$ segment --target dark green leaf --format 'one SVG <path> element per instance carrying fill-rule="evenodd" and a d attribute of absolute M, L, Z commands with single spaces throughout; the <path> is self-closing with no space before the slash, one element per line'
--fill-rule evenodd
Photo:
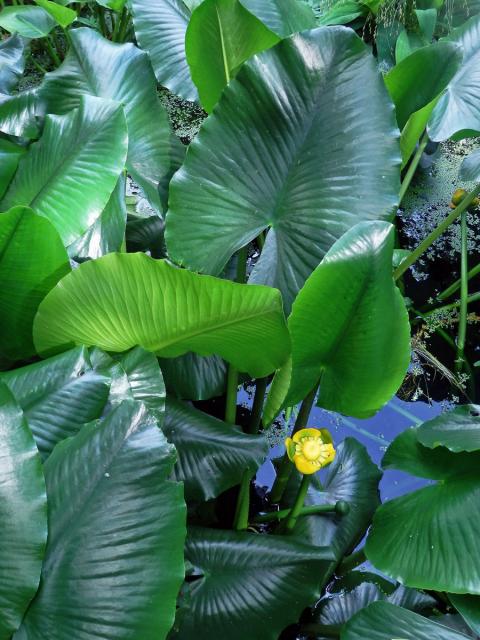
<path fill-rule="evenodd" d="M 289 338 L 282 310 L 279 292 L 267 287 L 242 285 L 177 269 L 165 261 L 153 259 L 142 253 L 130 254 L 110 254 L 97 260 L 84 263 L 47 296 L 37 314 L 34 333 L 36 345 L 41 353 L 58 351 L 74 344 L 96 345 L 105 350 L 120 352 L 137 345 L 164 357 L 176 357 L 192 350 L 202 355 L 217 354 L 234 363 L 239 370 L 248 372 L 254 377 L 264 377 L 285 361 L 289 350 Z M 200 303 L 193 306 L 192 299 Z"/>
<path fill-rule="evenodd" d="M 461 614 L 466 621 L 473 632 L 480 635 L 480 596 L 468 595 L 448 594 L 451 602 L 454 606 Z"/>
<path fill-rule="evenodd" d="M 315 601 L 319 594 L 318 571 L 321 564 L 333 557 L 327 547 L 311 548 L 287 537 L 277 536 L 264 536 L 250 533 L 192 528 L 187 536 L 186 557 L 203 577 L 191 583 L 189 590 L 190 603 L 182 613 L 179 632 L 173 637 L 183 640 L 211 640 L 215 638 L 228 638 L 232 640 L 245 640 L 246 631 L 250 640 L 277 640 L 279 634 L 285 626 L 296 621 L 304 608 Z"/>
<path fill-rule="evenodd" d="M 25 64 L 25 50 L 24 42 L 20 36 L 15 35 L 0 42 L 0 94 L 8 94 L 17 84 L 23 72 Z"/>
<path fill-rule="evenodd" d="M 225 390 L 227 371 L 226 362 L 217 356 L 202 357 L 194 353 L 188 353 L 180 357 L 167 359 L 161 358 L 160 363 L 166 386 L 169 393 L 177 398 L 189 400 L 206 400 L 223 394 Z"/>
<path fill-rule="evenodd" d="M 217 497 L 220 493 L 241 482 L 244 471 L 248 470 L 253 475 L 266 458 L 268 451 L 268 446 L 263 436 L 244 434 L 240 428 L 212 417 L 180 401 L 168 397 L 166 408 L 166 417 L 163 430 L 168 440 L 174 444 L 178 453 L 178 460 L 174 470 L 174 478 L 184 482 L 186 500 L 207 500 Z"/>
<path fill-rule="evenodd" d="M 0 354 L 13 361 L 32 356 L 35 352 L 32 337 L 33 320 L 41 301 L 50 290 L 70 269 L 68 257 L 58 234 L 48 220 L 37 215 L 30 208 L 18 206 L 0 215 Z"/>
<path fill-rule="evenodd" d="M 49 535 L 40 588 L 14 640 L 38 640 L 49 637 L 59 640 L 129 640 L 136 637 L 145 640 L 164 639 L 173 622 L 177 593 L 184 574 L 183 547 L 185 531 L 185 509 L 181 485 L 168 480 L 176 455 L 158 428 L 158 424 L 141 403 L 126 400 L 101 422 L 87 424 L 77 436 L 64 441 L 57 447 L 44 465 L 49 505 Z"/>
<path fill-rule="evenodd" d="M 304 282 L 336 239 L 360 220 L 389 218 L 396 203 L 399 184 L 399 151 L 391 104 L 374 59 L 363 43 L 352 31 L 341 28 L 321 28 L 289 38 L 247 62 L 225 90 L 215 112 L 207 119 L 190 147 L 184 164 L 171 181 L 166 236 L 170 257 L 197 271 L 219 274 L 233 254 L 271 225 L 262 254 L 250 281 L 280 287 L 287 310 Z"/>
<path fill-rule="evenodd" d="M 17 168 L 21 156 L 25 153 L 26 149 L 0 137 L 0 198 L 2 198 Z"/>
<path fill-rule="evenodd" d="M 154 215 L 146 218 L 134 217 L 130 217 L 127 222 L 126 229 L 126 247 L 129 252 L 148 251 L 153 258 L 161 258 L 166 257 L 166 250 L 164 238 L 165 222 L 160 216 Z"/>
<path fill-rule="evenodd" d="M 0 382 L 0 519 L 1 523 L 0 540 L 0 640 L 10 640 L 12 634 L 19 626 L 27 606 L 37 591 L 47 537 L 47 505 L 44 480 L 40 457 L 21 409 L 6 386 Z"/>

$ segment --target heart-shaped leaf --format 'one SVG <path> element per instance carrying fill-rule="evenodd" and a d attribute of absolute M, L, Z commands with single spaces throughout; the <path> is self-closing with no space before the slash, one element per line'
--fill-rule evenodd
<path fill-rule="evenodd" d="M 302 610 L 317 598 L 319 593 L 318 568 L 333 557 L 327 546 L 313 549 L 287 537 L 258 535 L 250 533 L 193 528 L 188 533 L 185 554 L 202 577 L 187 585 L 188 593 L 187 605 L 184 611 L 180 610 L 180 628 L 173 637 L 184 640 L 195 637 L 199 640 L 210 640 L 215 637 L 229 638 L 233 640 L 245 640 L 246 629 L 250 640 L 277 640 L 279 634 L 288 624 L 296 622 Z"/>
<path fill-rule="evenodd" d="M 189 64 L 192 78 L 198 89 L 203 108 L 210 113 L 217 103 L 224 88 L 229 82 L 243 62 L 255 54 L 276 44 L 280 39 L 251 13 L 245 9 L 240 0 L 204 0 L 193 13 L 187 28 L 185 44 L 187 60 Z"/>
<path fill-rule="evenodd" d="M 251 13 L 264 23 L 272 31 L 282 38 L 284 38 L 292 34 L 312 28 L 316 26 L 315 16 L 310 6 L 306 3 L 295 0 L 240 0 L 241 4 Z"/>
<path fill-rule="evenodd" d="M 0 518 L 1 522 L 0 545 L 0 640 L 9 640 L 20 624 L 26 608 L 37 591 L 47 537 L 47 507 L 45 485 L 40 458 L 31 433 L 21 410 L 7 387 L 0 381 Z"/>
<path fill-rule="evenodd" d="M 147 0 L 131 0 L 131 7 L 136 37 L 140 47 L 149 53 L 158 82 L 186 100 L 195 101 L 199 96 L 191 78 L 185 51 L 185 36 L 191 12 L 181 0 L 158 0 L 154 2 Z"/>
<path fill-rule="evenodd" d="M 480 405 L 467 405 L 456 406 L 453 410 L 443 413 L 429 421 L 423 423 L 417 432 L 418 441 L 423 445 L 427 447 L 434 448 L 440 446 L 445 447 L 454 452 L 460 452 L 464 451 L 471 452 L 480 450 Z"/>
<path fill-rule="evenodd" d="M 264 437 L 259 435 L 246 435 L 240 428 L 217 419 L 173 398 L 167 398 L 166 415 L 163 430 L 168 440 L 175 445 L 179 458 L 174 469 L 174 477 L 184 483 L 186 499 L 195 500 L 208 500 L 216 497 L 222 492 L 239 483 L 246 470 L 253 474 L 265 460 L 268 452 L 268 446 Z"/>
<path fill-rule="evenodd" d="M 467 130 L 480 131 L 480 99 L 478 98 L 480 90 L 480 75 L 478 71 L 480 64 L 480 16 L 475 15 L 463 25 L 453 30 L 446 40 L 460 45 L 463 50 L 463 63 L 436 106 L 430 119 L 428 129 L 429 137 L 433 140 L 438 141 L 445 140 L 458 133 Z"/>
<path fill-rule="evenodd" d="M 87 351 L 84 347 L 79 347 L 58 356 L 1 374 L 0 378 L 8 387 L 23 410 L 38 447 L 43 457 L 47 457 L 57 443 L 68 437 L 75 435 L 85 423 L 100 417 L 108 397 L 110 377 L 93 369 Z"/>
<path fill-rule="evenodd" d="M 35 6 L 21 5 L 16 6 L 8 6 L 2 9 L 0 13 L 0 27 L 11 33 L 15 33 L 27 38 L 41 38 L 46 37 L 55 26 L 57 22 L 43 8 Z"/>
<path fill-rule="evenodd" d="M 184 164 L 171 180 L 166 232 L 167 244 L 171 258 L 197 271 L 219 274 L 234 253 L 270 226 L 264 249 L 251 277 L 252 282 L 262 282 L 280 288 L 287 310 L 304 282 L 336 239 L 360 220 L 389 218 L 396 203 L 399 186 L 399 148 L 391 103 L 373 57 L 353 31 L 342 28 L 323 28 L 293 36 L 246 62 L 225 90 L 215 111 L 203 124 L 198 135 L 191 144 Z"/>
<path fill-rule="evenodd" d="M 46 75 L 40 96 L 47 102 L 49 113 L 63 114 L 80 105 L 82 96 L 89 95 L 119 102 L 124 107 L 129 139 L 127 165 L 130 174 L 143 189 L 153 206 L 160 208 L 158 186 L 162 176 L 168 172 L 170 165 L 170 127 L 165 109 L 161 105 L 157 97 L 155 79 L 149 63 L 148 56 L 130 43 L 121 45 L 109 42 L 93 29 L 82 28 L 72 30 L 70 37 L 72 42 L 65 60 L 57 70 Z"/>
<path fill-rule="evenodd" d="M 126 400 L 100 423 L 88 423 L 76 437 L 61 442 L 44 465 L 49 505 L 49 535 L 40 588 L 14 640 L 37 640 L 48 637 L 64 640 L 75 638 L 79 640 L 125 640 L 136 637 L 146 640 L 164 639 L 173 622 L 177 595 L 184 573 L 183 548 L 185 532 L 185 510 L 182 486 L 168 479 L 175 461 L 174 447 L 167 443 L 156 422 L 141 403 Z"/>
<path fill-rule="evenodd" d="M 376 602 L 361 611 L 348 622 L 341 633 L 341 640 L 389 640 L 393 638 L 400 640 L 466 640 L 467 636 L 419 615 L 397 606 L 384 602 Z"/>
<path fill-rule="evenodd" d="M 69 260 L 58 233 L 49 221 L 37 215 L 30 208 L 18 206 L 0 215 L 0 280 L 2 284 L 0 290 L 0 356 L 13 361 L 32 356 L 35 352 L 32 337 L 33 320 L 41 301 L 50 290 L 70 269 Z"/>
<path fill-rule="evenodd" d="M 420 444 L 417 439 L 418 429 L 409 429 L 396 438 L 385 455 L 383 466 L 413 473 L 422 477 L 436 479 L 438 483 L 385 503 L 376 512 L 366 545 L 366 556 L 377 568 L 408 586 L 457 593 L 480 594 L 480 547 L 477 531 L 477 523 L 480 516 L 480 488 L 478 482 L 479 453 L 454 453 L 443 447 L 429 449 Z"/>
<path fill-rule="evenodd" d="M 79 108 L 64 116 L 47 116 L 44 131 L 40 141 L 33 144 L 21 161 L 16 174 L 0 206 L 4 210 L 19 204 L 31 206 L 37 213 L 49 219 L 59 233 L 65 245 L 70 244 L 83 234 L 100 215 L 109 200 L 125 164 L 127 148 L 127 133 L 124 113 L 122 107 L 116 103 L 85 95 L 81 100 Z"/>
<path fill-rule="evenodd" d="M 392 258 L 395 239 L 395 228 L 387 222 L 364 222 L 357 225 L 336 242 L 302 288 L 295 301 L 288 323 L 292 341 L 292 367 L 290 387 L 284 404 L 290 406 L 300 401 L 321 380 L 318 404 L 327 409 L 362 418 L 373 414 L 388 402 L 401 385 L 410 361 L 410 327 L 404 300 L 394 282 L 392 274 Z M 280 376 L 279 385 L 285 390 L 285 380 Z"/>
<path fill-rule="evenodd" d="M 130 254 L 110 254 L 97 260 L 84 263 L 47 296 L 41 306 L 35 322 L 35 343 L 40 353 L 58 351 L 74 344 L 96 345 L 107 351 L 123 351 L 137 345 L 164 357 L 173 357 L 192 351 L 205 355 L 217 354 L 232 362 L 239 370 L 248 372 L 254 377 L 265 376 L 286 360 L 289 348 L 289 338 L 282 310 L 279 292 L 267 287 L 242 285 L 178 269 L 163 260 L 155 260 L 142 253 Z"/>

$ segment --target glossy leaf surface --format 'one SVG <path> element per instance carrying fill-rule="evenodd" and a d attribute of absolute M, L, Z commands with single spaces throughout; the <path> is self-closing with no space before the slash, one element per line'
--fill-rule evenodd
<path fill-rule="evenodd" d="M 223 394 L 225 390 L 227 371 L 226 362 L 217 356 L 202 357 L 194 353 L 189 353 L 176 358 L 160 358 L 160 364 L 168 392 L 175 397 L 188 400 L 206 400 Z"/>
<path fill-rule="evenodd" d="M 450 451 L 457 452 L 465 451 L 470 452 L 480 450 L 480 405 L 462 405 L 456 407 L 452 410 L 444 413 L 422 424 L 417 433 L 418 442 L 427 447 L 434 448 L 440 446 L 448 448 Z"/>
<path fill-rule="evenodd" d="M 305 3 L 294 0 L 240 0 L 241 4 L 251 13 L 264 23 L 270 29 L 279 36 L 283 38 L 295 33 L 316 27 L 315 15 L 309 6 Z"/>
<path fill-rule="evenodd" d="M 362 42 L 351 30 L 322 28 L 293 36 L 246 62 L 224 92 L 215 112 L 207 119 L 190 147 L 184 164 L 171 181 L 166 235 L 167 244 L 171 258 L 195 270 L 219 274 L 233 253 L 271 226 L 262 255 L 251 277 L 252 282 L 261 282 L 280 288 L 287 309 L 304 282 L 336 239 L 360 220 L 389 218 L 396 203 L 399 184 L 399 150 L 391 103 L 373 58 Z"/>
<path fill-rule="evenodd" d="M 0 94 L 8 94 L 16 85 L 23 72 L 25 64 L 24 51 L 24 41 L 20 36 L 15 35 L 0 42 Z"/>
<path fill-rule="evenodd" d="M 0 27 L 11 33 L 16 33 L 21 36 L 28 38 L 43 38 L 49 34 L 56 24 L 55 20 L 41 7 L 25 5 L 9 6 L 2 9 L 0 13 Z"/>
<path fill-rule="evenodd" d="M 178 269 L 161 260 L 154 260 L 143 253 L 131 254 L 110 254 L 98 260 L 84 263 L 57 287 L 44 301 L 37 315 L 35 325 L 35 343 L 41 353 L 57 351 L 74 344 L 96 345 L 107 351 L 123 351 L 137 345 L 164 357 L 174 357 L 192 350 L 203 355 L 219 354 L 240 369 L 260 378 L 273 370 L 288 357 L 289 340 L 278 291 L 265 287 L 242 285 Z"/>

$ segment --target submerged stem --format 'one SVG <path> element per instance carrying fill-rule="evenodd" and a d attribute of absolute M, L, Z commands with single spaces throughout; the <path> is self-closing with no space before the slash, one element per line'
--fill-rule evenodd
<path fill-rule="evenodd" d="M 409 256 L 403 260 L 399 266 L 394 271 L 394 279 L 397 279 L 404 274 L 406 270 L 420 258 L 423 254 L 445 231 L 464 211 L 466 211 L 473 201 L 480 193 L 480 183 L 472 191 L 468 193 L 458 206 L 425 238 Z"/>
<path fill-rule="evenodd" d="M 276 478 L 271 491 L 271 502 L 278 503 L 282 497 L 292 470 L 292 465 L 286 453 L 285 453 L 280 463 L 277 473 Z M 308 419 L 314 403 L 319 384 L 317 383 L 303 401 L 296 419 L 292 435 L 301 429 L 307 426 Z"/>
<path fill-rule="evenodd" d="M 464 355 L 467 327 L 468 299 L 468 236 L 467 211 L 463 211 L 461 217 L 461 263 L 460 314 L 457 338 L 457 355 L 455 364 L 456 370 L 457 374 L 464 368 Z"/>

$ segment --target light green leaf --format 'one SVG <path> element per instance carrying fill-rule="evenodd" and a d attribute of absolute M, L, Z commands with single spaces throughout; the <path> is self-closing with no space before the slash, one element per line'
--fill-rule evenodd
<path fill-rule="evenodd" d="M 473 17 L 460 27 L 453 30 L 446 40 L 460 45 L 463 49 L 463 62 L 447 89 L 446 93 L 442 96 L 434 110 L 429 123 L 428 131 L 431 139 L 437 141 L 444 140 L 464 130 L 472 130 L 480 132 L 480 101 L 478 97 L 480 90 L 480 78 L 478 72 L 480 64 L 480 16 Z"/>
<path fill-rule="evenodd" d="M 346 25 L 358 18 L 365 17 L 368 13 L 367 7 L 362 3 L 357 0 L 337 0 L 332 6 L 332 7 L 322 14 L 318 20 L 320 24 L 325 26 L 334 25 Z"/>
<path fill-rule="evenodd" d="M 376 512 L 365 548 L 367 556 L 377 569 L 409 586 L 438 591 L 480 594 L 480 544 L 477 532 L 477 525 L 480 514 L 480 489 L 478 481 L 478 469 L 480 462 L 480 453 L 453 453 L 442 447 L 428 449 L 419 444 L 416 439 L 417 429 L 410 429 L 398 436 L 389 448 L 383 462 L 384 467 L 412 472 L 426 478 L 438 479 L 438 483 L 385 503 Z"/>
<path fill-rule="evenodd" d="M 19 5 L 17 6 L 8 6 L 2 9 L 0 13 L 0 27 L 11 33 L 17 33 L 21 36 L 28 38 L 42 38 L 47 36 L 56 24 L 55 20 L 41 7 L 25 5 Z"/>
<path fill-rule="evenodd" d="M 432 113 L 440 97 L 438 96 L 421 109 L 412 114 L 408 120 L 402 131 L 400 141 L 400 145 L 402 157 L 402 169 L 406 166 L 415 149 L 418 142 L 422 136 Z"/>
<path fill-rule="evenodd" d="M 210 113 L 217 103 L 224 88 L 229 82 L 243 62 L 255 54 L 276 44 L 280 39 L 257 18 L 243 7 L 239 0 L 204 0 L 193 13 L 187 29 L 185 44 L 187 60 L 189 64 L 192 78 L 198 89 L 203 108 Z"/>
<path fill-rule="evenodd" d="M 3 138 L 0 138 L 0 198 L 3 196 L 17 168 L 20 159 L 26 151 L 26 149 Z"/>
<path fill-rule="evenodd" d="M 64 29 L 65 29 L 76 19 L 77 15 L 75 11 L 55 2 L 51 0 L 35 0 L 35 3 L 42 8 Z"/>
<path fill-rule="evenodd" d="M 126 4 L 126 0 L 95 0 L 97 4 L 98 4 L 106 8 L 111 9 L 116 12 L 121 12 Z"/>
<path fill-rule="evenodd" d="M 250 533 L 191 528 L 187 537 L 185 556 L 194 566 L 202 577 L 188 585 L 187 605 L 184 611 L 180 610 L 180 628 L 173 638 L 180 640 L 210 640 L 214 638 L 228 638 L 232 640 L 245 640 L 245 633 L 248 629 L 248 640 L 277 640 L 280 633 L 288 624 L 295 623 L 304 608 L 315 601 L 319 593 L 318 572 L 323 563 L 333 557 L 327 547 L 312 548 L 283 536 L 264 536 Z"/>
<path fill-rule="evenodd" d="M 399 151 L 391 104 L 374 59 L 363 43 L 352 31 L 341 28 L 321 28 L 293 36 L 246 62 L 225 90 L 215 111 L 203 124 L 198 135 L 191 144 L 184 165 L 172 178 L 166 230 L 167 248 L 172 259 L 197 271 L 219 274 L 235 252 L 271 226 L 262 254 L 249 281 L 280 287 L 287 310 L 304 282 L 336 239 L 360 220 L 389 218 L 396 203 L 399 186 Z M 268 128 L 264 121 L 268 112 Z"/>
<path fill-rule="evenodd" d="M 385 77 L 385 83 L 395 105 L 398 125 L 402 130 L 411 115 L 435 99 L 447 86 L 457 71 L 462 61 L 462 51 L 456 43 L 443 41 L 417 50 L 405 58 L 390 71 Z"/>
<path fill-rule="evenodd" d="M 429 44 L 432 40 L 434 35 L 437 19 L 437 8 L 430 8 L 428 9 L 415 9 L 415 14 L 417 18 L 420 29 L 424 39 Z"/>
<path fill-rule="evenodd" d="M 94 30 L 86 28 L 72 30 L 71 37 L 72 44 L 62 66 L 46 76 L 41 93 L 48 106 L 48 113 L 64 114 L 80 105 L 82 96 L 95 96 L 121 103 L 124 107 L 129 140 L 127 162 L 128 172 L 142 188 L 153 206 L 159 209 L 161 205 L 158 190 L 161 179 L 170 169 L 171 134 L 167 113 L 160 103 L 156 91 L 156 84 L 147 55 L 130 43 L 121 45 L 109 42 Z"/>
<path fill-rule="evenodd" d="M 266 458 L 268 451 L 268 444 L 262 435 L 246 435 L 240 428 L 217 419 L 173 398 L 167 398 L 165 423 L 163 429 L 167 439 L 175 445 L 178 455 L 178 461 L 174 468 L 174 477 L 184 483 L 186 500 L 210 500 L 241 481 L 243 474 L 247 470 L 253 475 Z"/>
<path fill-rule="evenodd" d="M 127 146 L 127 138 L 125 118 L 122 107 L 116 103 L 84 95 L 78 109 L 64 116 L 47 115 L 44 131 L 40 141 L 32 145 L 21 161 L 17 173 L 0 205 L 5 210 L 12 206 L 20 204 L 31 206 L 37 213 L 49 219 L 59 233 L 65 245 L 69 245 L 81 236 L 100 215 L 105 207 L 125 165 Z"/>
<path fill-rule="evenodd" d="M 70 271 L 68 256 L 56 231 L 49 221 L 37 215 L 27 207 L 15 207 L 6 213 L 0 214 L 0 323 L 0 356 L 13 361 L 32 356 L 35 352 L 32 337 L 32 324 L 39 304 L 52 287 L 66 274 Z"/>
<path fill-rule="evenodd" d="M 248 372 L 254 377 L 265 376 L 284 362 L 288 355 L 289 341 L 278 292 L 268 287 L 242 285 L 178 269 L 162 260 L 155 260 L 142 253 L 130 254 L 110 254 L 95 261 L 86 262 L 69 275 L 43 302 L 35 322 L 35 343 L 41 353 L 57 351 L 73 344 L 95 345 L 107 351 L 123 351 L 137 345 L 164 357 L 176 357 L 192 350 L 203 355 L 217 354 L 234 363 L 239 370 Z"/>
<path fill-rule="evenodd" d="M 426 447 L 435 448 L 439 446 L 446 447 L 451 451 L 456 452 L 460 452 L 464 451 L 471 452 L 480 450 L 480 405 L 467 404 L 459 406 L 452 410 L 442 414 L 422 424 L 417 431 L 417 437 L 419 442 Z"/>
<path fill-rule="evenodd" d="M 336 242 L 307 281 L 297 297 L 288 321 L 292 342 L 292 373 L 290 387 L 284 405 L 292 405 L 300 401 L 321 380 L 318 404 L 324 408 L 355 417 L 365 417 L 372 415 L 391 399 L 402 383 L 410 361 L 410 327 L 405 303 L 392 277 L 392 257 L 395 239 L 395 229 L 391 224 L 384 222 L 365 222 L 357 225 Z"/>
<path fill-rule="evenodd" d="M 154 2 L 147 0 L 131 0 L 131 8 L 136 37 L 140 47 L 149 53 L 158 82 L 186 100 L 194 101 L 198 98 L 198 94 L 191 78 L 185 52 L 185 36 L 191 12 L 181 0 L 158 0 Z"/>
<path fill-rule="evenodd" d="M 127 213 L 125 199 L 125 176 L 121 175 L 111 196 L 100 216 L 78 240 L 68 247 L 68 252 L 71 257 L 83 259 L 89 258 L 94 259 L 102 256 L 108 253 L 120 250 L 125 236 Z"/>
<path fill-rule="evenodd" d="M 55 445 L 66 438 L 75 435 L 84 424 L 100 417 L 109 394 L 110 376 L 94 370 L 85 347 L 78 347 L 62 354 L 30 365 L 0 374 L 0 380 L 7 385 L 22 408 L 41 454 L 45 458 L 51 453 Z"/>
<path fill-rule="evenodd" d="M 38 640 L 49 637 L 61 640 L 129 640 L 136 637 L 145 640 L 164 640 L 173 622 L 177 595 L 184 574 L 183 547 L 185 532 L 185 509 L 182 486 L 168 479 L 175 461 L 174 449 L 166 441 L 155 420 L 141 404 L 127 399 L 101 422 L 87 424 L 76 437 L 62 441 L 44 465 L 49 505 L 49 535 L 40 588 L 14 640 Z"/>
<path fill-rule="evenodd" d="M 9 640 L 20 624 L 29 603 L 34 596 L 38 587 L 47 537 L 47 505 L 44 479 L 39 455 L 22 411 L 5 385 L 0 382 L 0 519 L 1 523 L 0 544 L 0 640 Z"/>
<path fill-rule="evenodd" d="M 13 35 L 5 40 L 0 42 L 0 94 L 8 94 L 15 87 L 23 72 L 25 64 L 25 48 L 23 39 L 17 35 Z"/>
<path fill-rule="evenodd" d="M 240 0 L 241 4 L 251 13 L 264 23 L 269 29 L 282 38 L 286 37 L 294 33 L 306 30 L 316 26 L 315 16 L 312 10 L 307 4 L 300 0 Z"/>
<path fill-rule="evenodd" d="M 467 640 L 467 637 L 444 626 L 400 607 L 384 602 L 376 602 L 361 611 L 349 621 L 340 634 L 341 640 L 390 640 L 394 639 L 403 640 Z"/>

